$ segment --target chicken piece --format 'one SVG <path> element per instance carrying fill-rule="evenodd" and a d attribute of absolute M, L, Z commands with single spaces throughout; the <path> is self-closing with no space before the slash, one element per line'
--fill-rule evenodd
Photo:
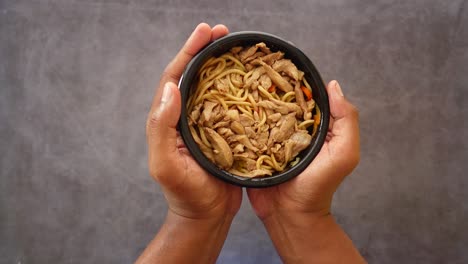
<path fill-rule="evenodd" d="M 260 50 L 266 54 L 270 54 L 271 52 L 269 48 L 268 48 L 264 42 L 259 42 L 261 43 L 257 43 L 255 46 L 260 49 Z"/>
<path fill-rule="evenodd" d="M 257 106 L 262 107 L 266 109 L 270 109 L 275 111 L 281 114 L 288 114 L 290 109 L 289 109 L 285 106 L 279 106 L 273 102 L 268 100 L 264 100 L 266 101 L 261 101 L 257 103 Z"/>
<path fill-rule="evenodd" d="M 237 109 L 231 109 L 225 112 L 225 116 L 224 120 L 239 121 L 239 113 Z"/>
<path fill-rule="evenodd" d="M 288 109 L 288 112 L 295 112 L 297 117 L 300 117 L 303 113 L 301 107 L 296 104 L 297 103 L 292 103 L 284 102 L 280 100 L 275 99 L 271 99 L 274 103 L 278 105 L 278 107 L 284 107 Z"/>
<path fill-rule="evenodd" d="M 315 108 L 315 101 L 312 99 L 306 102 L 307 106 L 307 111 L 310 112 Z"/>
<path fill-rule="evenodd" d="M 277 162 L 283 163 L 285 160 L 285 150 L 284 148 L 280 148 L 275 154 L 274 152 L 274 156 Z"/>
<path fill-rule="evenodd" d="M 259 144 L 259 148 L 262 149 L 263 147 L 261 146 L 266 146 L 266 145 L 268 141 L 269 133 L 268 131 L 263 131 L 265 132 L 258 133 L 257 136 L 256 140 L 257 140 Z"/>
<path fill-rule="evenodd" d="M 251 62 L 254 65 L 260 65 L 260 60 L 271 66 L 274 63 L 278 60 L 282 59 L 284 57 L 284 53 L 279 51 L 277 52 L 266 55 Z"/>
<path fill-rule="evenodd" d="M 234 135 L 234 134 L 232 130 L 226 127 L 221 127 L 217 129 L 217 131 L 221 136 L 222 134 L 223 138 L 226 138 L 230 136 Z"/>
<path fill-rule="evenodd" d="M 298 131 L 291 135 L 291 136 L 285 143 L 285 160 L 289 162 L 290 161 L 299 154 L 299 153 L 310 145 L 312 138 L 313 137 L 306 132 L 308 131 L 302 132 L 303 131 Z"/>
<path fill-rule="evenodd" d="M 274 70 L 280 73 L 282 72 L 284 73 L 296 81 L 302 80 L 304 74 L 305 73 L 299 70 L 298 70 L 296 66 L 288 59 L 282 59 L 275 62 L 272 67 Z"/>
<path fill-rule="evenodd" d="M 252 94 L 252 96 L 256 102 L 257 100 L 258 102 L 259 98 L 258 94 L 259 94 L 258 90 L 254 90 L 251 94 Z"/>
<path fill-rule="evenodd" d="M 279 131 L 275 136 L 274 140 L 277 142 L 282 142 L 288 139 L 295 131 L 295 127 L 297 120 L 294 114 L 289 114 L 285 117 L 283 117 L 284 119 L 279 129 Z"/>
<path fill-rule="evenodd" d="M 276 139 L 278 133 L 280 132 L 278 127 L 273 127 L 270 132 L 269 137 L 267 144 L 268 147 L 274 146 L 272 145 L 275 143 Z"/>
<path fill-rule="evenodd" d="M 208 101 L 204 101 L 203 108 L 200 119 L 198 124 L 203 126 L 205 124 L 209 124 L 209 122 L 211 119 L 213 108 L 219 104 L 214 102 Z"/>
<path fill-rule="evenodd" d="M 256 168 L 256 161 L 253 159 L 246 157 L 234 157 L 234 166 L 232 167 L 240 167 L 245 169 L 249 171 L 255 170 Z"/>
<path fill-rule="evenodd" d="M 299 82 L 296 82 L 295 88 L 294 88 L 297 105 L 298 104 L 302 110 L 304 114 L 304 120 L 310 120 L 311 115 L 308 115 L 307 105 L 305 100 L 304 95 Z"/>
<path fill-rule="evenodd" d="M 214 158 L 215 161 L 218 166 L 223 169 L 228 169 L 232 167 L 233 161 L 233 156 L 230 148 L 228 144 L 221 135 L 212 129 L 208 128 L 204 128 L 206 136 L 208 140 L 211 144 L 213 148 Z"/>
<path fill-rule="evenodd" d="M 267 119 L 267 123 L 275 123 L 279 121 L 282 115 L 280 114 L 282 113 L 276 113 L 274 114 L 268 115 Z"/>
<path fill-rule="evenodd" d="M 270 78 L 269 78 L 267 74 L 264 74 L 260 76 L 259 81 L 260 85 L 264 88 L 267 89 L 271 87 L 272 86 L 272 82 Z"/>
<path fill-rule="evenodd" d="M 247 115 L 243 113 L 239 115 L 239 120 L 241 124 L 245 127 L 253 126 L 255 122 L 252 118 Z"/>
<path fill-rule="evenodd" d="M 189 116 L 189 125 L 192 125 L 197 123 L 200 117 L 200 110 L 202 106 L 202 104 L 195 105 L 192 111 Z"/>
<path fill-rule="evenodd" d="M 232 121 L 231 125 L 230 126 L 231 129 L 234 133 L 242 135 L 246 133 L 244 129 L 244 126 L 238 121 Z"/>
<path fill-rule="evenodd" d="M 261 42 L 262 43 L 258 43 L 254 46 L 251 46 L 250 48 L 242 50 L 243 51 L 239 52 L 239 57 L 242 63 L 245 64 L 247 59 L 255 54 L 258 50 L 259 49 L 265 54 L 270 54 L 271 52 L 269 48 L 267 47 L 265 43 Z"/>
<path fill-rule="evenodd" d="M 252 171 L 246 172 L 242 172 L 238 170 L 234 169 L 230 169 L 229 172 L 235 175 L 251 178 L 263 176 L 270 175 L 272 175 L 271 171 L 261 169 L 257 169 Z"/>
<path fill-rule="evenodd" d="M 257 59 L 257 58 L 265 56 L 265 53 L 260 51 L 255 52 L 252 56 L 251 56 L 247 58 L 244 60 L 244 64 L 247 63 L 251 62 L 253 60 Z"/>
<path fill-rule="evenodd" d="M 281 75 L 270 66 L 265 63 L 261 61 L 260 63 L 269 77 L 271 78 L 272 82 L 276 84 L 278 88 L 285 92 L 288 92 L 293 90 L 293 88 L 291 84 L 284 79 L 283 78 Z"/>
<path fill-rule="evenodd" d="M 244 145 L 240 144 L 237 144 L 232 148 L 232 152 L 235 153 L 235 154 L 244 152 Z"/>
<path fill-rule="evenodd" d="M 226 128 L 229 127 L 230 122 L 228 121 L 220 121 L 222 122 L 218 122 L 211 128 L 213 129 L 217 129 L 222 127 Z"/>
<path fill-rule="evenodd" d="M 211 116 L 211 119 L 213 123 L 216 123 L 220 121 L 224 118 L 225 114 L 225 111 L 223 107 L 219 104 L 217 106 L 213 108 Z"/>
<path fill-rule="evenodd" d="M 236 54 L 237 54 L 244 48 L 240 46 L 237 46 L 232 48 L 231 47 L 230 51 L 233 55 Z"/>
<path fill-rule="evenodd" d="M 228 142 L 232 143 L 234 142 L 238 142 L 242 144 L 250 150 L 254 151 L 255 153 L 259 149 L 254 146 L 253 145 L 249 139 L 246 135 L 233 135 L 228 138 Z"/>
<path fill-rule="evenodd" d="M 250 76 L 246 78 L 247 75 L 244 76 L 244 84 L 243 88 L 245 89 L 249 89 L 256 80 L 257 82 L 261 75 L 265 73 L 265 69 L 261 67 L 256 67 L 258 68 L 255 68 Z M 257 85 L 258 87 L 258 84 Z"/>
<path fill-rule="evenodd" d="M 252 127 L 249 126 L 244 128 L 245 130 L 245 134 L 248 136 L 246 137 L 252 138 L 250 139 L 256 138 L 257 135 L 255 131 Z"/>
<path fill-rule="evenodd" d="M 249 63 L 244 65 L 246 70 L 248 71 L 246 72 L 248 72 L 254 69 L 256 67 L 250 63 Z"/>
<path fill-rule="evenodd" d="M 224 78 L 216 79 L 214 82 L 214 86 L 219 92 L 223 94 L 229 92 L 229 82 L 226 77 Z"/>

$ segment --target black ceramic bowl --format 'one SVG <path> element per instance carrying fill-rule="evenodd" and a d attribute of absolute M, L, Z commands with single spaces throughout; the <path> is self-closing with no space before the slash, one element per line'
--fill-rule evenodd
<path fill-rule="evenodd" d="M 207 171 L 213 175 L 229 183 L 246 187 L 266 187 L 276 185 L 291 179 L 301 173 L 311 162 L 319 152 L 325 140 L 328 129 L 330 112 L 328 98 L 324 83 L 319 73 L 315 67 L 305 54 L 291 43 L 273 35 L 261 32 L 245 31 L 230 34 L 211 43 L 198 53 L 190 62 L 186 67 L 179 84 L 182 97 L 182 109 L 179 124 L 180 133 L 188 149 L 198 163 Z M 322 112 L 320 124 L 317 132 L 313 138 L 311 144 L 299 154 L 300 160 L 295 166 L 287 168 L 284 172 L 274 174 L 271 176 L 255 178 L 247 178 L 235 175 L 221 169 L 205 157 L 194 140 L 190 132 L 188 125 L 186 103 L 191 93 L 191 89 L 195 87 L 198 71 L 205 61 L 212 57 L 221 55 L 236 46 L 247 46 L 254 45 L 259 42 L 263 42 L 274 52 L 279 50 L 285 53 L 285 57 L 291 60 L 297 67 L 305 73 L 305 78 L 312 87 L 314 99 Z"/>

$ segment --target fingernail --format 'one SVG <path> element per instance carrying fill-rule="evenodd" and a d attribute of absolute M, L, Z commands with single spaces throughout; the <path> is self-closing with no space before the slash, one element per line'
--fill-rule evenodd
<path fill-rule="evenodd" d="M 162 93 L 161 102 L 161 107 L 165 104 L 171 99 L 172 95 L 171 88 L 168 82 L 164 86 L 163 95 Z"/>
<path fill-rule="evenodd" d="M 344 95 L 340 86 L 338 82 L 336 80 L 335 83 L 335 87 L 336 91 L 339 95 L 344 96 Z"/>

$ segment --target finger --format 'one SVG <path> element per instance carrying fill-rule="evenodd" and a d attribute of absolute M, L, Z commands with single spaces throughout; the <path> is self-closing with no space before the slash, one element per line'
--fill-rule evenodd
<path fill-rule="evenodd" d="M 162 87 L 166 82 L 178 83 L 181 75 L 185 67 L 193 57 L 195 55 L 205 46 L 210 42 L 212 33 L 209 25 L 205 23 L 200 23 L 195 29 L 182 48 L 173 60 L 169 64 L 164 71 L 161 78 L 159 87 Z M 160 99 L 162 92 L 158 88 L 156 95 L 153 100 L 152 107 L 153 111 Z"/>
<path fill-rule="evenodd" d="M 167 181 L 175 178 L 171 177 L 171 171 L 174 167 L 173 163 L 177 161 L 179 153 L 177 147 L 177 133 L 176 128 L 178 120 L 180 116 L 181 106 L 181 102 L 180 93 L 177 87 L 174 83 L 169 82 L 164 85 L 161 100 L 156 109 L 150 113 L 147 123 L 146 131 L 147 135 L 149 158 L 149 167 L 151 175 L 163 184 L 174 184 Z"/>
<path fill-rule="evenodd" d="M 327 90 L 330 100 L 330 107 L 331 115 L 334 120 L 331 132 L 330 149 L 338 155 L 334 155 L 342 165 L 344 170 L 351 172 L 357 164 L 359 160 L 359 148 L 360 144 L 358 111 L 344 96 L 338 81 L 332 81 L 327 85 Z"/>
<path fill-rule="evenodd" d="M 219 24 L 215 26 L 214 26 L 212 30 L 211 41 L 213 41 L 224 36 L 228 34 L 229 32 L 228 28 L 225 25 Z"/>

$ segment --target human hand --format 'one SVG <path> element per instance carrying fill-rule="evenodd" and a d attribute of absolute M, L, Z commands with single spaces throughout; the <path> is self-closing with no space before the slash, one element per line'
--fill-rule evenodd
<path fill-rule="evenodd" d="M 198 165 L 189 153 L 176 129 L 181 110 L 181 95 L 176 85 L 185 67 L 195 54 L 211 41 L 228 34 L 228 29 L 222 25 L 217 25 L 211 29 L 209 25 L 203 23 L 198 25 L 181 50 L 167 67 L 162 76 L 147 120 L 146 129 L 149 157 L 149 168 L 151 176 L 160 184 L 168 203 L 170 212 L 176 215 L 191 219 L 223 217 L 227 215 L 232 216 L 238 211 L 242 197 L 242 192 L 241 188 L 223 182 L 210 175 Z"/>
<path fill-rule="evenodd" d="M 264 189 L 248 189 L 247 192 L 253 208 L 260 219 L 265 220 L 271 217 L 284 216 L 285 220 L 302 215 L 323 216 L 330 214 L 330 208 L 333 195 L 340 183 L 355 167 L 359 161 L 359 140 L 358 113 L 355 107 L 345 99 L 339 85 L 336 81 L 331 81 L 327 87 L 330 103 L 331 116 L 329 130 L 326 140 L 320 152 L 305 171 L 292 180 L 276 186 Z"/>

